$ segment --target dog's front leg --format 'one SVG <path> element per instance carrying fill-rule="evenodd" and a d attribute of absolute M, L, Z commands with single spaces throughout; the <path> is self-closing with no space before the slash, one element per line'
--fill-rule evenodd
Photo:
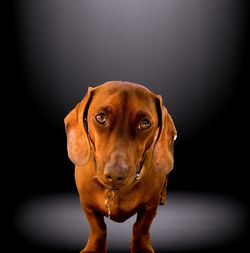
<path fill-rule="evenodd" d="M 133 227 L 133 234 L 131 244 L 131 253 L 142 253 L 140 252 L 147 253 L 153 253 L 154 251 L 150 241 L 150 235 L 149 231 L 154 217 L 155 217 L 158 204 L 155 204 L 151 206 L 146 206 L 140 210 L 137 214 L 137 219 Z"/>
<path fill-rule="evenodd" d="M 105 224 L 103 215 L 94 211 L 89 208 L 83 208 L 87 219 L 89 224 L 90 231 L 89 234 L 89 238 L 87 243 L 85 247 L 81 252 L 82 253 L 106 253 L 106 234 L 107 236 L 106 228 L 106 224 Z"/>

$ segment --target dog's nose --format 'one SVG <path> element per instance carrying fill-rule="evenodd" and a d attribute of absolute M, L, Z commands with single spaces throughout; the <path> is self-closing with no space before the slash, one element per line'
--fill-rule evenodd
<path fill-rule="evenodd" d="M 104 175 L 106 182 L 110 184 L 117 185 L 122 184 L 122 183 L 125 179 L 128 173 L 128 167 L 125 165 L 114 165 L 108 164 L 110 165 L 106 165 L 104 169 Z"/>

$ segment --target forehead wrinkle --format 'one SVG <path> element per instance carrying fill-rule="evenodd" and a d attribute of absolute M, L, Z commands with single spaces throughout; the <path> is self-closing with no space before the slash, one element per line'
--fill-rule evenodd
<path fill-rule="evenodd" d="M 138 97 L 138 94 L 134 94 L 136 95 L 133 97 L 131 102 L 129 102 L 130 104 L 130 108 L 131 112 L 138 114 L 142 114 L 141 115 L 145 114 L 145 116 L 147 115 L 152 116 L 154 115 L 156 111 L 156 107 L 154 101 L 151 96 L 144 96 Z"/>
<path fill-rule="evenodd" d="M 94 97 L 94 107 L 99 109 L 109 107 L 115 110 L 121 117 L 125 119 L 126 116 L 132 113 L 134 116 L 137 111 L 141 111 L 142 115 L 144 111 L 144 113 L 150 115 L 154 115 L 155 107 L 153 104 L 152 94 L 145 89 L 135 86 L 119 85 L 115 85 L 107 89 L 101 89 L 97 91 Z"/>

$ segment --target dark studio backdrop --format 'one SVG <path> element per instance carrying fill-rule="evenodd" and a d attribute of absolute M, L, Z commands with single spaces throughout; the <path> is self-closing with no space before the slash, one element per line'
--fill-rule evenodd
<path fill-rule="evenodd" d="M 67 219 L 70 228 L 72 211 L 68 206 L 63 216 L 58 211 L 62 212 L 63 203 L 71 203 L 69 199 L 72 194 L 77 202 L 73 166 L 67 157 L 63 118 L 81 100 L 89 86 L 95 86 L 111 80 L 129 81 L 142 84 L 163 97 L 164 102 L 175 122 L 178 133 L 178 138 L 175 144 L 175 167 L 171 174 L 168 187 L 170 194 L 193 194 L 206 203 L 206 196 L 217 196 L 218 199 L 227 200 L 230 206 L 237 206 L 234 216 L 240 215 L 240 220 L 236 220 L 237 231 L 229 239 L 217 244 L 206 244 L 201 247 L 187 248 L 188 252 L 212 252 L 231 249 L 239 251 L 247 247 L 248 195 L 249 178 L 247 174 L 250 165 L 246 162 L 248 155 L 248 134 L 247 84 L 249 84 L 249 45 L 248 34 L 249 8 L 247 1 L 227 0 L 154 0 L 123 0 L 41 1 L 25 0 L 2 3 L 1 60 L 1 252 L 27 251 L 32 250 L 36 252 L 77 252 L 81 249 L 73 243 L 71 247 L 60 247 L 58 243 L 47 242 L 44 234 L 50 235 L 54 228 L 45 225 L 44 215 L 49 211 L 52 217 L 60 215 L 61 220 L 57 225 L 62 235 L 68 235 L 67 227 L 59 227 Z M 65 202 L 61 198 L 60 209 L 56 204 L 60 196 L 69 196 Z M 180 248 L 166 246 L 169 252 L 177 252 Z M 227 233 L 222 229 L 218 228 L 215 233 Z M 68 236 L 62 236 L 61 242 L 69 240 Z M 160 251 L 165 252 L 164 245 L 161 241 Z M 228 230 L 234 230 L 234 226 L 228 226 Z M 37 214 L 31 206 L 36 205 Z M 38 239 L 42 230 L 43 238 Z M 33 210 L 30 214 L 24 210 Z M 189 228 L 191 234 L 192 224 Z"/>

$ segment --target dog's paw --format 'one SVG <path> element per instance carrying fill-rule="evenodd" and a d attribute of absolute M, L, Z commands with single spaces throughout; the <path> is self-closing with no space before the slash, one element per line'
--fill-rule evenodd
<path fill-rule="evenodd" d="M 88 242 L 87 244 L 82 251 L 79 252 L 82 253 L 107 253 L 106 248 L 106 246 L 104 245 L 92 244 Z"/>
<path fill-rule="evenodd" d="M 79 252 L 82 253 L 106 253 L 106 249 L 105 251 L 99 250 L 90 250 L 85 248 L 81 251 Z"/>
<path fill-rule="evenodd" d="M 81 252 L 80 250 L 80 253 L 106 253 L 106 250 L 99 249 L 93 250 L 84 248 Z"/>
<path fill-rule="evenodd" d="M 149 246 L 141 247 L 132 247 L 131 249 L 131 253 L 153 253 L 155 252 L 151 245 L 147 245 Z"/>

